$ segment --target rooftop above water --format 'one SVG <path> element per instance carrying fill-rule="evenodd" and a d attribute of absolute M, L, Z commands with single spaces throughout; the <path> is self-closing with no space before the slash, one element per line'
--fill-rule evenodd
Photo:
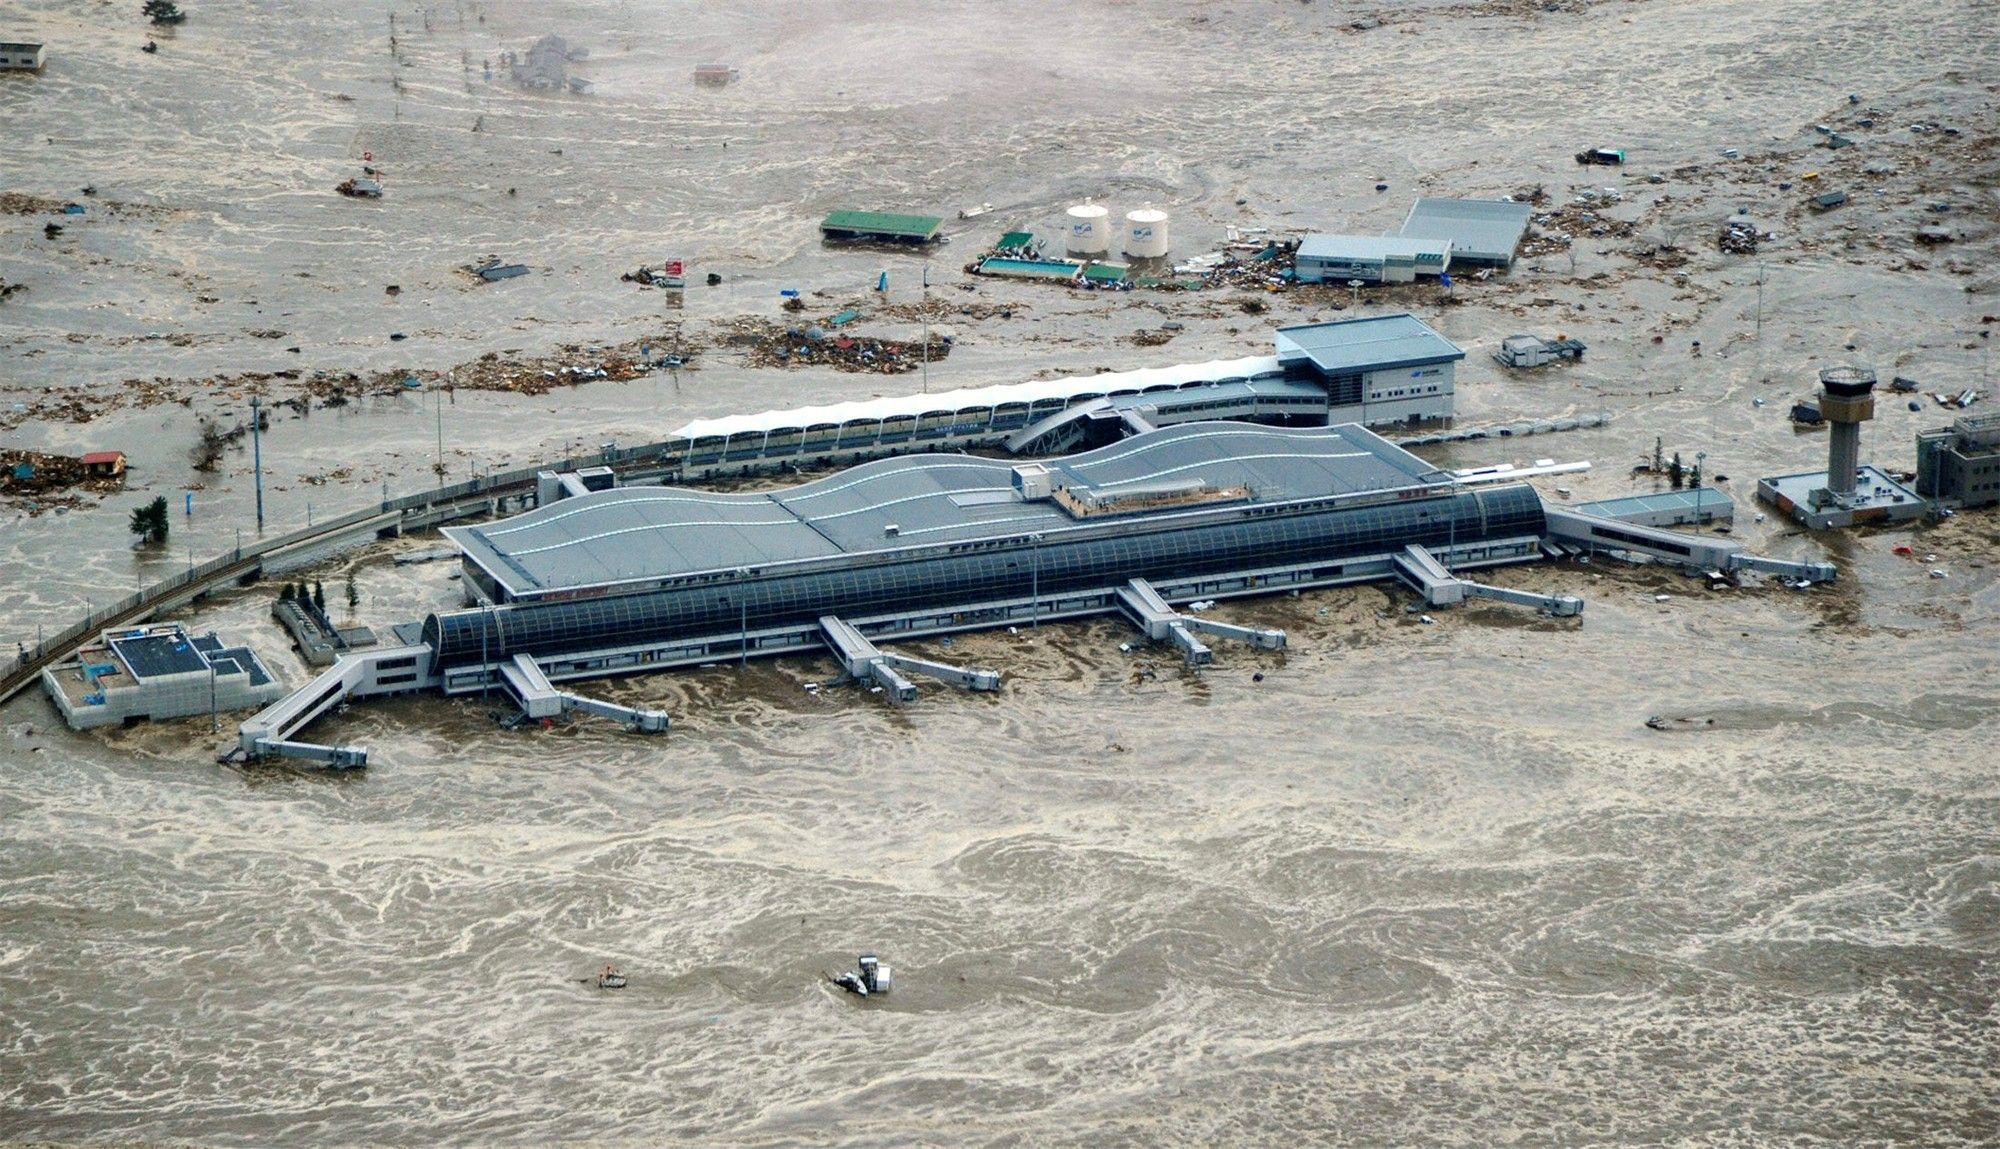
<path fill-rule="evenodd" d="M 566 499 L 489 526 L 449 528 L 443 533 L 513 594 L 531 596 L 551 592 L 939 544 L 1005 539 L 1078 527 L 1078 519 L 1053 500 L 1024 499 L 1015 488 L 1013 462 L 943 454 L 880 460 L 790 488 L 754 494 L 721 494 L 677 488 L 634 487 Z M 1449 483 L 1449 475 L 1355 424 L 1320 428 L 1276 428 L 1233 422 L 1206 422 L 1167 428 L 1065 459 L 1044 461 L 1055 486 L 1103 495 L 1170 484 L 1201 484 L 1214 491 L 1243 490 L 1242 504 L 1267 504 L 1335 495 L 1384 493 Z M 1168 500 L 1157 507 L 1119 518 L 1124 521 L 1189 510 L 1187 500 Z"/>

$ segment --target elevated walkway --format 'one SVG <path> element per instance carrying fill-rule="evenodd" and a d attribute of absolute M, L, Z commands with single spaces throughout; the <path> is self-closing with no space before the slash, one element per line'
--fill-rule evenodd
<path fill-rule="evenodd" d="M 1117 603 L 1151 641 L 1169 641 L 1180 650 L 1189 666 L 1209 665 L 1213 659 L 1212 650 L 1196 636 L 1196 632 L 1244 641 L 1259 649 L 1280 650 L 1286 646 L 1286 636 L 1283 630 L 1244 627 L 1176 612 L 1152 585 L 1143 579 L 1134 579 L 1116 592 Z"/>
<path fill-rule="evenodd" d="M 841 662 L 845 672 L 856 680 L 880 686 L 894 704 L 906 704 L 917 699 L 917 689 L 900 671 L 923 674 L 970 690 L 983 691 L 997 690 L 1000 682 L 998 672 L 960 667 L 881 650 L 856 628 L 838 617 L 829 615 L 819 618 L 819 625 L 827 645 Z"/>
<path fill-rule="evenodd" d="M 1815 582 L 1832 581 L 1837 573 L 1833 564 L 1825 562 L 1796 562 L 1749 555 L 1740 543 L 1715 536 L 1685 533 L 1616 520 L 1569 508 L 1545 507 L 1545 516 L 1551 541 L 1587 552 L 1604 549 L 1640 554 L 1696 572 L 1755 570 Z"/>
<path fill-rule="evenodd" d="M 1488 585 L 1460 578 L 1452 573 L 1436 555 L 1420 544 L 1410 544 L 1394 559 L 1393 566 L 1398 577 L 1423 597 L 1426 606 L 1442 607 L 1460 604 L 1469 598 L 1482 598 L 1530 607 L 1557 617 L 1573 617 L 1582 614 L 1585 602 L 1576 596 L 1542 594 Z"/>
<path fill-rule="evenodd" d="M 1083 401 L 1049 415 L 1007 436 L 1003 443 L 1010 453 L 1040 455 L 1064 453 L 1086 438 L 1092 414 L 1108 410 L 1113 402 L 1109 397 Z"/>
<path fill-rule="evenodd" d="M 668 730 L 671 723 L 669 714 L 600 701 L 555 688 L 535 661 L 524 652 L 499 667 L 503 687 L 516 699 L 526 717 L 533 720 L 550 719 L 572 711 L 579 711 L 625 723 L 635 732 L 658 733 Z"/>
<path fill-rule="evenodd" d="M 1465 599 L 1465 583 L 1454 575 L 1427 548 L 1411 543 L 1393 561 L 1395 572 L 1403 581 L 1422 596 L 1427 606 L 1439 607 L 1460 604 Z"/>
<path fill-rule="evenodd" d="M 239 727 L 239 752 L 253 760 L 276 757 L 300 759 L 339 769 L 366 767 L 368 752 L 365 747 L 324 745 L 299 741 L 292 737 L 312 722 L 342 704 L 374 679 L 377 664 L 393 658 L 428 656 L 428 647 L 394 647 L 342 656 L 304 686 L 245 720 Z"/>

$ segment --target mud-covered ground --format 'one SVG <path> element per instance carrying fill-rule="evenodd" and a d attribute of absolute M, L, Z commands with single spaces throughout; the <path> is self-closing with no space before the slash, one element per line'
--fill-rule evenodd
<path fill-rule="evenodd" d="M 1823 364 L 1850 361 L 1994 403 L 1997 25 L 1987 3 L 1207 4 L 340 4 L 194 0 L 181 28 L 151 32 L 125 4 L 0 0 L 0 25 L 52 45 L 43 75 L 0 75 L 0 448 L 130 456 L 128 489 L 47 508 L 0 501 L 0 638 L 26 637 L 255 533 L 246 442 L 197 471 L 201 434 L 280 401 L 263 444 L 271 532 L 380 497 L 605 442 L 647 442 L 693 418 L 821 401 L 1264 353 L 1275 325 L 1353 313 L 1346 291 L 1086 294 L 965 277 L 959 267 L 1004 229 L 1056 230 L 1069 203 L 1169 209 L 1177 258 L 1219 246 L 1228 227 L 1388 232 L 1417 195 L 1543 195 L 1532 253 L 1506 275 L 1362 295 L 1360 313 L 1411 309 L 1461 345 L 1462 422 L 1605 411 L 1605 428 L 1431 451 L 1450 465 L 1584 457 L 1595 469 L 1556 480 L 1577 501 L 1651 488 L 1629 470 L 1660 436 L 1737 496 L 1736 535 L 1762 553 L 1838 562 L 1840 581 L 1802 593 L 1757 576 L 1723 591 L 1648 567 L 1552 565 L 1494 571 L 1493 582 L 1586 597 L 1582 621 L 1548 621 L 1492 604 L 1420 616 L 1395 588 L 1351 588 L 1217 608 L 1292 635 L 1283 656 L 1228 649 L 1199 676 L 1110 621 L 963 637 L 930 653 L 1005 671 L 997 697 L 933 689 L 898 712 L 807 659 L 592 684 L 593 692 L 672 711 L 676 730 L 655 741 L 593 723 L 506 732 L 477 700 L 360 705 L 314 732 L 373 749 L 365 777 L 217 767 L 207 719 L 75 736 L 33 695 L 0 711 L 0 1140 L 219 1144 L 678 1143 L 1990 1144 L 2000 879 L 1993 741 L 2000 529 L 1982 512 L 1921 529 L 1806 536 L 1756 512 L 1755 477 L 1821 465 L 1826 439 L 1784 421 Z M 921 337 L 925 256 L 821 244 L 816 221 L 839 206 L 945 214 L 985 202 L 929 259 L 929 309 L 954 346 L 923 378 L 756 366 L 729 333 L 779 322 L 784 288 L 871 338 Z M 458 600 L 448 564 L 395 566 L 385 550 L 330 557 L 308 572 L 377 629 Z M 498 58 L 552 31 L 588 49 L 589 97 L 516 90 Z M 256 588 L 193 615 L 256 647 L 290 684 L 306 677 Z M 1951 415 L 1884 394 L 1864 455 L 1908 468 L 1914 431 Z M 1518 330 L 1583 338 L 1583 364 L 1507 374 L 1487 353 Z M 818 981 L 872 946 L 898 971 L 892 997 L 859 1004 Z M 656 356 L 700 350 L 699 369 L 575 381 L 633 345 Z M 133 548 L 125 512 L 160 493 L 176 508 L 168 546 Z M 690 265 L 683 308 L 619 276 L 676 256 Z M 385 172 L 380 202 L 334 194 L 366 161 Z M 530 275 L 482 284 L 464 271 L 491 256 L 529 264 Z M 1754 256 L 1717 249 L 1730 218 L 1766 234 Z M 576 983 L 608 959 L 633 980 L 615 996 Z M 539 394 L 476 385 L 532 363 Z M 1575 151 L 1623 146 L 1624 168 L 1578 168 Z M 737 66 L 729 87 L 696 87 L 693 66 Z"/>

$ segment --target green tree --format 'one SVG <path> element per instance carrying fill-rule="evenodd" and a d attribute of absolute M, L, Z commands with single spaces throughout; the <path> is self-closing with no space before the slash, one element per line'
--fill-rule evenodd
<path fill-rule="evenodd" d="M 149 503 L 133 509 L 129 524 L 131 532 L 140 536 L 142 541 L 148 543 L 163 543 L 168 539 L 170 519 L 167 501 L 164 496 L 159 496 Z"/>
<path fill-rule="evenodd" d="M 347 576 L 345 590 L 346 602 L 350 617 L 359 605 L 360 597 L 354 573 L 350 571 Z"/>
<path fill-rule="evenodd" d="M 155 25 L 171 25 L 183 22 L 186 17 L 179 9 L 174 0 L 145 0 L 141 12 Z"/>
<path fill-rule="evenodd" d="M 315 580 L 312 595 L 312 600 L 315 607 L 323 613 L 325 609 L 326 603 L 323 586 L 319 580 Z"/>
<path fill-rule="evenodd" d="M 292 584 L 288 582 L 281 589 L 279 596 L 280 602 L 293 602 L 295 597 Z"/>

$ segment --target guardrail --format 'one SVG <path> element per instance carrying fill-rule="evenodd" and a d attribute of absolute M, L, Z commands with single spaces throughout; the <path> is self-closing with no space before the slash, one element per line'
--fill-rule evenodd
<path fill-rule="evenodd" d="M 537 473 L 603 466 L 617 468 L 659 463 L 666 449 L 686 442 L 676 439 L 623 448 L 612 448 L 528 466 L 382 501 L 249 546 L 240 547 L 132 593 L 113 604 L 89 610 L 82 619 L 31 644 L 18 641 L 14 664 L 0 679 L 0 705 L 33 681 L 44 667 L 69 655 L 77 646 L 104 629 L 122 625 L 195 586 L 197 595 L 217 582 L 262 569 L 264 557 L 333 536 L 372 518 L 416 510 L 428 510 L 475 496 L 506 494 L 533 487 Z"/>

